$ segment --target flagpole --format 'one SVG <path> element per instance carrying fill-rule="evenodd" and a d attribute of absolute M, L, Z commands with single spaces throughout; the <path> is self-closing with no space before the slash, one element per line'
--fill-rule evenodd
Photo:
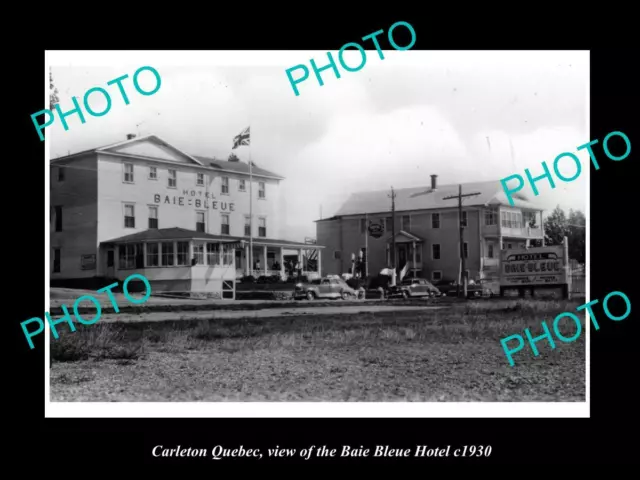
<path fill-rule="evenodd" d="M 252 170 L 251 151 L 252 147 L 250 142 L 249 147 L 249 162 L 250 184 L 250 237 L 249 241 L 250 245 L 250 257 L 249 262 L 250 260 L 250 267 L 253 276 L 253 239 L 253 226 L 252 203 L 253 199 L 252 188 L 253 183 L 252 176 Z M 265 259 L 265 266 L 266 264 L 266 257 Z"/>

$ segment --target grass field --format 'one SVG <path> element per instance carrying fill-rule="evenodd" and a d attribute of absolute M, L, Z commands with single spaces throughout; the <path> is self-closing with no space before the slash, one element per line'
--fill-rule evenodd
<path fill-rule="evenodd" d="M 75 333 L 61 330 L 59 340 L 51 339 L 51 401 L 585 401 L 585 350 L 584 331 L 577 341 L 566 345 L 556 340 L 557 348 L 552 351 L 546 342 L 537 344 L 541 355 L 535 358 L 528 347 L 515 355 L 516 366 L 510 368 L 499 341 L 530 326 L 533 336 L 542 334 L 541 320 L 549 322 L 559 313 L 576 308 L 578 302 L 502 299 L 454 304 L 444 309 L 431 311 L 328 315 L 304 315 L 274 318 L 188 320 L 188 312 L 176 312 L 176 321 L 81 325 Z M 573 325 L 560 330 L 568 337 L 574 332 Z"/>

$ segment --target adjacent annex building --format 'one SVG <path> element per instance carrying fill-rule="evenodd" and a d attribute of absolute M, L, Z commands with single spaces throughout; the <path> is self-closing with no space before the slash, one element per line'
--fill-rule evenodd
<path fill-rule="evenodd" d="M 51 284 L 91 285 L 91 278 L 99 283 L 106 279 L 123 280 L 133 273 L 141 273 L 149 280 L 154 291 L 200 292 L 222 297 L 223 290 L 232 290 L 237 277 L 250 274 L 257 276 L 285 273 L 284 252 L 295 254 L 303 266 L 303 252 L 310 248 L 309 244 L 281 239 L 285 224 L 281 214 L 284 200 L 279 188 L 285 177 L 253 165 L 251 178 L 248 163 L 188 155 L 153 135 L 137 138 L 131 134 L 126 141 L 55 159 L 51 163 L 51 236 Z M 253 266 L 249 261 L 250 234 L 253 238 Z M 322 245 L 314 244 L 320 266 Z M 253 233 L 250 226 L 250 210 L 253 216 Z M 250 190 L 253 198 L 250 206 Z"/>
<path fill-rule="evenodd" d="M 431 281 L 447 280 L 454 281 L 459 278 L 460 254 L 458 200 L 444 198 L 458 195 L 459 185 L 437 185 L 437 175 L 431 175 L 431 186 L 395 190 L 395 255 L 398 271 L 405 269 L 406 275 L 425 278 Z M 478 193 L 478 195 L 463 198 L 462 221 L 464 228 L 464 252 L 468 279 L 497 279 L 499 274 L 499 249 L 531 246 L 531 241 L 544 242 L 543 209 L 519 191 L 514 197 L 514 206 L 511 206 L 498 180 L 462 184 L 462 194 Z M 374 274 L 391 265 L 393 256 L 392 221 L 390 190 L 353 193 L 333 217 L 316 221 L 317 241 L 326 248 L 322 259 L 322 269 L 326 274 L 349 272 L 352 256 L 363 250 L 368 263 L 368 273 Z M 368 225 L 374 223 L 384 232 L 379 238 L 367 237 Z"/>

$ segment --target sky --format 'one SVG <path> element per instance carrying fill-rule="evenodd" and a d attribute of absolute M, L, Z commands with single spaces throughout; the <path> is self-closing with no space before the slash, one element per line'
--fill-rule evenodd
<path fill-rule="evenodd" d="M 67 118 L 69 130 L 65 132 L 58 118 L 47 130 L 52 158 L 125 140 L 128 133 L 153 134 L 187 153 L 226 159 L 231 152 L 232 138 L 247 126 L 251 125 L 251 146 L 234 150 L 243 162 L 251 159 L 261 167 L 284 176 L 282 212 L 286 219 L 288 240 L 315 236 L 315 220 L 333 215 L 353 191 L 430 186 L 430 174 L 437 174 L 439 185 L 462 182 L 498 180 L 529 168 L 533 176 L 541 175 L 543 160 L 552 168 L 555 157 L 564 151 L 576 154 L 582 160 L 582 174 L 572 183 L 557 181 L 553 190 L 543 180 L 537 183 L 541 195 L 534 197 L 529 186 L 522 190 L 544 208 L 586 209 L 587 170 L 591 170 L 587 152 L 577 152 L 577 146 L 589 142 L 588 103 L 589 53 L 582 51 L 435 51 L 385 51 L 382 61 L 375 51 L 367 51 L 367 64 L 357 72 L 341 71 L 340 80 L 328 69 L 322 73 L 325 85 L 320 87 L 313 74 L 298 86 L 301 95 L 295 96 L 284 70 L 314 58 L 319 66 L 326 64 L 326 52 L 157 52 L 48 52 L 62 111 L 72 110 L 71 96 L 81 100 L 88 89 L 101 85 L 111 93 L 112 109 L 102 117 L 87 116 L 83 125 L 76 114 Z M 130 79 L 124 83 L 131 104 L 125 105 L 116 87 L 105 83 L 126 73 L 130 76 L 142 65 L 151 65 L 159 71 L 163 82 L 155 95 L 143 96 L 135 92 Z M 107 106 L 100 94 L 93 94 L 90 105 L 98 112 Z M 147 71 L 139 76 L 142 89 L 153 88 L 153 76 Z M 569 177 L 576 169 L 566 157 L 560 165 L 560 172 Z M 361 63 L 358 51 L 344 58 L 349 66 Z"/>

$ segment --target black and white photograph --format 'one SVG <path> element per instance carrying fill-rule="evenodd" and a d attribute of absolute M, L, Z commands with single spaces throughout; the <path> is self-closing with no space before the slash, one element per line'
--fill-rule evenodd
<path fill-rule="evenodd" d="M 44 142 L 47 158 L 47 310 L 56 328 L 44 327 L 48 416 L 468 416 L 589 416 L 588 365 L 590 335 L 585 311 L 577 311 L 582 327 L 565 318 L 558 327 L 566 342 L 545 330 L 561 312 L 573 312 L 587 301 L 589 182 L 591 171 L 589 151 L 577 147 L 589 143 L 589 51 L 428 51 L 398 50 L 388 46 L 366 51 L 366 65 L 354 72 L 326 51 L 47 51 L 49 110 Z M 352 67 L 361 63 L 361 52 L 352 48 L 339 57 Z M 553 163 L 564 151 L 574 154 L 580 165 L 567 157 Z"/>

